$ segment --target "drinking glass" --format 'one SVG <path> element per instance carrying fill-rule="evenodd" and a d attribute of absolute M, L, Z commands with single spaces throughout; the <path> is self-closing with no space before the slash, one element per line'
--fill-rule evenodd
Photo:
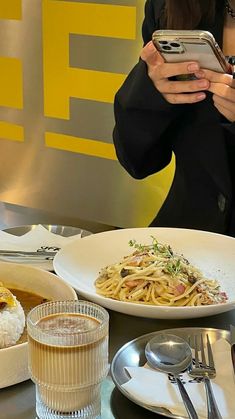
<path fill-rule="evenodd" d="M 32 380 L 36 385 L 36 411 L 39 419 L 62 419 L 79 418 L 94 419 L 100 417 L 101 407 L 101 396 L 100 391 L 101 383 L 108 371 L 108 337 L 109 315 L 105 309 L 91 302 L 76 300 L 74 301 L 53 301 L 42 304 L 32 309 L 27 316 L 28 348 L 29 352 L 29 368 Z"/>

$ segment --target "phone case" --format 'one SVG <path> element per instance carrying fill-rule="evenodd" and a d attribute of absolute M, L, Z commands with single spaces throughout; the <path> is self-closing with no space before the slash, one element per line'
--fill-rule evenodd
<path fill-rule="evenodd" d="M 226 73 L 224 72 L 230 73 L 230 66 L 211 33 L 207 31 L 195 30 L 183 30 L 179 31 L 173 30 L 158 30 L 153 33 L 152 38 L 154 44 L 165 60 L 166 62 L 173 63 L 191 61 L 199 61 L 201 68 L 209 69 L 217 72 Z"/>

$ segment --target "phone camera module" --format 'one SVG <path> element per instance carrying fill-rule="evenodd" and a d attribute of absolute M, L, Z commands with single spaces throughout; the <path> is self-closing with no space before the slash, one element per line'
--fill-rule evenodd
<path fill-rule="evenodd" d="M 171 49 L 173 48 L 169 45 L 163 45 L 162 48 L 162 50 L 167 51 L 173 50 Z"/>
<path fill-rule="evenodd" d="M 170 45 L 171 47 L 176 48 L 180 48 L 181 46 L 179 43 L 175 42 L 171 42 Z"/>
<path fill-rule="evenodd" d="M 183 53 L 184 51 L 183 45 L 179 42 L 173 40 L 171 41 L 163 40 L 159 40 L 158 42 L 159 50 L 166 53 L 177 54 Z"/>

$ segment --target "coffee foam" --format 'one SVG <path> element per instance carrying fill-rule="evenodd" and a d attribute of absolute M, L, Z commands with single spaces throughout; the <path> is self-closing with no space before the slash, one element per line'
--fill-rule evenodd
<path fill-rule="evenodd" d="M 64 313 L 62 314 L 55 314 L 42 318 L 37 324 L 38 328 L 42 331 L 47 332 L 54 336 L 59 335 L 67 335 L 86 332 L 91 331 L 97 328 L 100 323 L 97 319 L 83 315 L 77 314 Z"/>

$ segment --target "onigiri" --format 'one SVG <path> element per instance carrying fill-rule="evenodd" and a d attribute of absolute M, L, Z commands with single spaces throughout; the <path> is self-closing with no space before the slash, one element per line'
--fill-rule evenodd
<path fill-rule="evenodd" d="M 24 330 L 25 324 L 25 316 L 24 311 L 20 303 L 16 298 L 9 290 L 4 287 L 0 287 L 0 349 L 8 347 L 14 345 L 18 341 Z"/>

